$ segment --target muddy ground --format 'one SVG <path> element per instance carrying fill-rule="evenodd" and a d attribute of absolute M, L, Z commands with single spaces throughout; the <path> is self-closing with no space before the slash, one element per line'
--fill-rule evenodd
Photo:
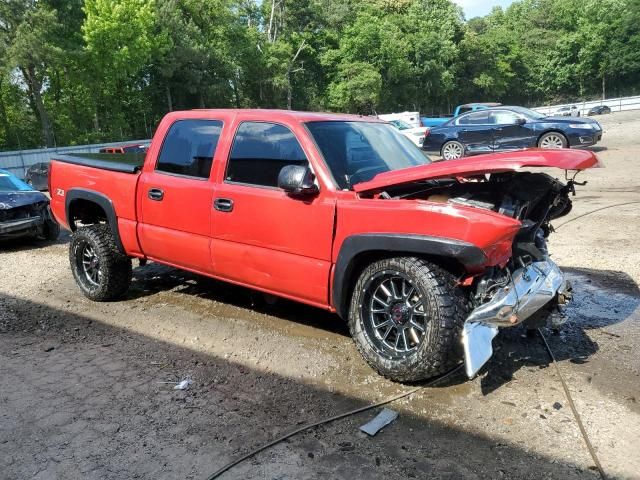
<path fill-rule="evenodd" d="M 297 426 L 396 394 L 408 389 L 380 378 L 364 364 L 338 317 L 286 301 L 270 306 L 251 292 L 157 265 L 136 268 L 134 285 L 125 301 L 99 304 L 86 300 L 74 285 L 68 266 L 66 237 L 56 244 L 17 242 L 0 244 L 0 479 L 42 479 L 205 478 L 226 462 Z M 598 478 L 558 379 L 540 338 L 527 338 L 521 328 L 503 332 L 494 342 L 497 353 L 480 375 L 471 382 L 460 375 L 391 405 L 401 417 L 372 439 L 357 429 L 379 411 L 375 409 L 301 434 L 254 457 L 220 477 L 230 479 L 257 479 L 552 478 Z M 590 183 L 579 190 L 573 213 L 557 222 L 551 248 L 555 258 L 575 283 L 575 301 L 568 309 L 569 320 L 559 334 L 546 331 L 600 460 L 610 478 L 640 478 L 640 252 L 635 241 L 640 231 L 639 203 L 610 208 L 580 218 L 585 213 L 601 207 L 640 200 L 640 111 L 599 117 L 605 128 L 604 140 L 595 150 L 607 167 L 581 174 Z M 171 383 L 189 376 L 194 380 L 189 391 L 174 391 Z"/>

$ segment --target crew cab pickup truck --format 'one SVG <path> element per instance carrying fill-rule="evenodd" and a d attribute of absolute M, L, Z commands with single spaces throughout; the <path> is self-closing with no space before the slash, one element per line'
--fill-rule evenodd
<path fill-rule="evenodd" d="M 73 232 L 69 249 L 71 270 L 81 291 L 91 300 L 106 301 L 125 295 L 132 277 L 132 258 L 158 262 L 305 303 L 334 312 L 347 321 L 354 341 L 367 362 L 382 375 L 397 381 L 414 381 L 441 374 L 464 362 L 467 374 L 472 378 L 492 355 L 492 340 L 500 327 L 511 327 L 525 321 L 532 328 L 547 319 L 546 311 L 571 297 L 563 273 L 549 257 L 546 244 L 553 220 L 570 212 L 574 181 L 563 183 L 536 169 L 546 167 L 577 171 L 598 165 L 597 158 L 589 151 L 530 150 L 433 163 L 390 125 L 377 119 L 347 115 L 261 110 L 201 110 L 169 113 L 161 122 L 142 165 L 75 156 L 57 156 L 51 161 L 51 208 L 58 222 Z"/>

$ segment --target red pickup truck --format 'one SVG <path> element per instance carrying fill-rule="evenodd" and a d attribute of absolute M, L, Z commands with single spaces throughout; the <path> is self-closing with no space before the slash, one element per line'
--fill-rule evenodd
<path fill-rule="evenodd" d="M 374 118 L 345 115 L 263 110 L 201 110 L 169 113 L 162 121 L 141 166 L 96 157 L 62 156 L 53 158 L 50 177 L 51 208 L 59 223 L 73 232 L 69 253 L 72 272 L 82 292 L 91 300 L 106 301 L 125 295 L 132 278 L 132 258 L 158 262 L 305 303 L 334 312 L 347 321 L 355 343 L 368 363 L 381 374 L 396 381 L 414 381 L 438 375 L 464 360 L 467 374 L 472 378 L 492 355 L 492 340 L 500 327 L 508 327 L 524 322 L 530 329 L 547 320 L 545 311 L 570 297 L 570 287 L 548 254 L 546 240 L 552 229 L 550 222 L 569 212 L 575 181 L 561 182 L 536 168 L 547 167 L 576 171 L 598 165 L 598 159 L 588 150 L 528 150 L 434 163 L 392 126 Z"/>

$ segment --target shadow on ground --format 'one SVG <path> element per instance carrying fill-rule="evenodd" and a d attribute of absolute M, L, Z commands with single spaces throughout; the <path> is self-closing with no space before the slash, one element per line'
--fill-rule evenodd
<path fill-rule="evenodd" d="M 68 243 L 70 236 L 68 232 L 64 230 L 62 230 L 57 241 L 50 241 L 42 239 L 30 237 L 20 237 L 9 239 L 0 239 L 0 254 L 3 253 L 17 252 L 27 250 L 36 250 L 53 245 Z"/>
<path fill-rule="evenodd" d="M 596 145 L 594 146 L 586 147 L 586 149 L 591 151 L 595 153 L 597 153 L 608 150 L 609 149 L 605 146 L 601 145 Z"/>
<path fill-rule="evenodd" d="M 281 298 L 277 298 L 263 293 L 181 270 L 154 263 L 134 270 L 134 280 L 128 295 L 129 299 L 134 299 L 152 295 L 162 292 L 171 291 L 190 296 L 217 302 L 218 308 L 216 314 L 223 316 L 242 316 L 240 309 L 255 311 L 281 319 L 314 327 L 345 336 L 349 336 L 349 332 L 345 322 L 336 315 L 323 310 Z"/>
<path fill-rule="evenodd" d="M 81 478 L 205 478 L 224 463 L 297 426 L 364 404 L 360 401 L 339 395 L 301 380 L 287 378 L 112 327 L 83 316 L 17 298 L 0 295 L 0 361 L 4 367 L 0 371 L 0 470 L 6 479 Z M 535 455 L 516 445 L 506 444 L 441 423 L 406 415 L 372 439 L 356 429 L 376 413 L 371 411 L 300 434 L 228 472 L 223 478 L 322 478 L 341 479 L 472 478 L 584 478 L 592 473 L 572 465 Z M 173 382 L 189 375 L 195 383 L 186 391 L 172 390 Z"/>

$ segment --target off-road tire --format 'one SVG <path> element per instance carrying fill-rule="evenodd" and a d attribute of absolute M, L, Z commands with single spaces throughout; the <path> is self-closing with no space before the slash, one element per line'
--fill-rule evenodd
<path fill-rule="evenodd" d="M 132 263 L 130 258 L 119 251 L 109 225 L 100 224 L 83 227 L 75 231 L 72 236 L 69 249 L 69 256 L 72 273 L 76 282 L 85 296 L 94 301 L 108 301 L 118 299 L 126 293 L 132 280 Z M 92 284 L 83 270 L 78 257 L 85 245 L 90 245 L 98 260 L 101 273 L 96 285 Z"/>
<path fill-rule="evenodd" d="M 462 346 L 460 341 L 463 324 L 468 313 L 466 297 L 457 284 L 456 278 L 444 269 L 423 259 L 412 257 L 396 257 L 377 261 L 367 266 L 361 273 L 354 288 L 351 301 L 348 322 L 351 335 L 359 351 L 369 365 L 381 375 L 396 382 L 415 382 L 443 374 L 461 362 L 463 358 Z M 422 341 L 414 352 L 404 358 L 394 358 L 376 346 L 370 338 L 363 323 L 362 306 L 365 294 L 364 290 L 370 278 L 385 271 L 401 273 L 408 278 L 426 300 L 429 314 L 425 333 Z"/>

